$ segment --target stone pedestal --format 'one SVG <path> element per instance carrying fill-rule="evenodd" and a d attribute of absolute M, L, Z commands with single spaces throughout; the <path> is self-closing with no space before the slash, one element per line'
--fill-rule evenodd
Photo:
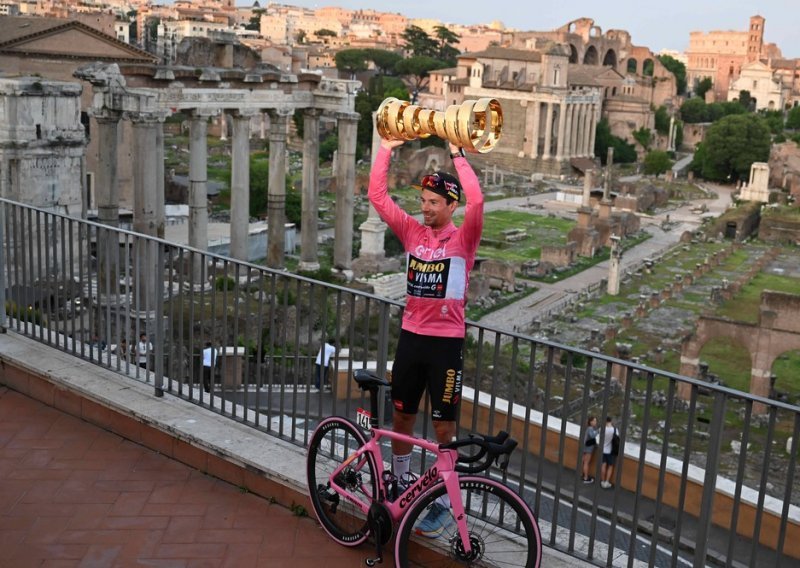
<path fill-rule="evenodd" d="M 238 389 L 242 387 L 243 383 L 244 358 L 246 354 L 246 347 L 225 347 L 220 354 L 220 367 L 222 370 L 221 381 L 224 389 Z"/>

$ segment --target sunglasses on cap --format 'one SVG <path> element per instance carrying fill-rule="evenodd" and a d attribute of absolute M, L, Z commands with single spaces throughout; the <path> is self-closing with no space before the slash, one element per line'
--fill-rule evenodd
<path fill-rule="evenodd" d="M 460 188 L 457 183 L 446 179 L 437 173 L 424 176 L 421 181 L 420 189 L 427 189 L 455 201 L 460 201 Z"/>

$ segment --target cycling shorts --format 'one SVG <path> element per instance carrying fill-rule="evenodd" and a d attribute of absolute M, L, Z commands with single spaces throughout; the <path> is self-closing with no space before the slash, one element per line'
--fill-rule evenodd
<path fill-rule="evenodd" d="M 417 414 L 423 393 L 427 389 L 430 397 L 433 420 L 455 421 L 461 395 L 464 339 L 460 338 L 419 335 L 405 330 L 401 330 L 392 370 L 392 399 L 395 410 L 407 414 Z"/>

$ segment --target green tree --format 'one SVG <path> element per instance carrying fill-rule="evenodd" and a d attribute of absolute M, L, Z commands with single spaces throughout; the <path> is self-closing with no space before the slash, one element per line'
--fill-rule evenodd
<path fill-rule="evenodd" d="M 783 112 L 776 110 L 762 110 L 759 114 L 764 118 L 772 134 L 777 135 L 782 133 L 784 129 L 784 125 Z"/>
<path fill-rule="evenodd" d="M 602 165 L 605 165 L 607 158 L 607 152 L 609 147 L 614 147 L 614 163 L 632 163 L 636 161 L 637 155 L 633 145 L 618 137 L 612 134 L 607 119 L 603 119 L 598 122 L 596 129 L 595 144 L 595 155 L 600 157 Z"/>
<path fill-rule="evenodd" d="M 685 64 L 668 55 L 661 55 L 657 57 L 661 63 L 675 76 L 676 80 L 677 94 L 682 95 L 686 94 L 687 85 L 686 70 Z"/>
<path fill-rule="evenodd" d="M 405 29 L 401 36 L 405 43 L 405 49 L 411 52 L 412 55 L 418 57 L 426 56 L 431 58 L 438 56 L 438 46 L 437 41 L 429 36 L 427 32 L 418 26 L 411 25 Z"/>
<path fill-rule="evenodd" d="M 685 101 L 680 108 L 680 114 L 684 122 L 689 123 L 699 123 L 707 121 L 707 106 L 703 99 L 698 97 L 694 97 Z"/>
<path fill-rule="evenodd" d="M 261 17 L 266 11 L 262 9 L 254 9 L 248 22 L 245 26 L 245 29 L 259 31 L 260 29 L 260 21 Z"/>
<path fill-rule="evenodd" d="M 763 118 L 753 114 L 736 114 L 723 117 L 709 128 L 704 141 L 704 153 L 700 173 L 705 179 L 720 181 L 734 181 L 748 178 L 751 164 L 757 161 L 764 162 L 768 161 L 771 142 L 770 130 Z"/>
<path fill-rule="evenodd" d="M 335 134 L 329 134 L 325 139 L 320 145 L 319 152 L 320 159 L 324 161 L 331 161 L 333 157 L 334 152 L 338 149 L 338 136 Z"/>
<path fill-rule="evenodd" d="M 325 37 L 337 37 L 338 34 L 334 31 L 326 28 L 322 28 L 320 29 L 315 31 L 314 34 L 315 36 L 320 38 Z"/>
<path fill-rule="evenodd" d="M 362 49 L 347 49 L 336 52 L 335 59 L 336 67 L 339 72 L 344 73 L 352 77 L 357 73 L 367 70 L 367 64 L 366 51 Z"/>
<path fill-rule="evenodd" d="M 416 56 L 399 61 L 396 65 L 395 69 L 399 75 L 406 76 L 413 85 L 415 90 L 419 91 L 426 84 L 430 71 L 447 67 L 447 63 L 441 60 L 427 56 Z"/>
<path fill-rule="evenodd" d="M 740 90 L 738 98 L 738 102 L 746 109 L 751 112 L 755 110 L 755 100 L 753 99 L 749 90 Z"/>
<path fill-rule="evenodd" d="M 638 129 L 632 133 L 634 138 L 646 151 L 649 150 L 650 145 L 652 138 L 652 134 L 649 128 L 643 126 Z"/>
<path fill-rule="evenodd" d="M 658 133 L 662 135 L 669 135 L 670 117 L 667 109 L 664 105 L 660 105 L 656 110 L 654 118 L 655 124 L 655 128 Z"/>
<path fill-rule="evenodd" d="M 650 151 L 645 157 L 644 162 L 644 173 L 648 175 L 659 175 L 667 171 L 671 166 L 672 162 L 667 152 L 659 150 Z"/>
<path fill-rule="evenodd" d="M 709 77 L 705 77 L 697 82 L 696 86 L 694 90 L 696 96 L 704 99 L 706 92 L 713 87 L 713 80 Z"/>
<path fill-rule="evenodd" d="M 368 49 L 366 52 L 366 58 L 373 62 L 379 75 L 392 75 L 396 73 L 395 68 L 398 62 L 403 59 L 402 55 L 392 51 L 380 49 Z"/>
<path fill-rule="evenodd" d="M 459 43 L 460 36 L 455 33 L 447 27 L 439 25 L 434 28 L 434 34 L 438 44 L 436 56 L 440 60 L 445 61 L 451 66 L 456 65 L 456 59 L 460 52 L 455 46 Z"/>
<path fill-rule="evenodd" d="M 784 128 L 794 130 L 800 129 L 800 106 L 796 106 L 788 111 L 786 120 Z"/>
<path fill-rule="evenodd" d="M 306 43 L 307 34 L 305 30 L 301 29 L 300 28 L 295 35 L 295 40 L 298 44 L 302 44 Z"/>

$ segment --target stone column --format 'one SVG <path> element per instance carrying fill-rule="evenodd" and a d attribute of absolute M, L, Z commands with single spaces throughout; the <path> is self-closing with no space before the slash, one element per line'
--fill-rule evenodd
<path fill-rule="evenodd" d="M 675 151 L 675 121 L 674 117 L 670 117 L 670 121 L 668 135 L 668 144 L 667 151 Z"/>
<path fill-rule="evenodd" d="M 597 136 L 597 122 L 600 117 L 600 107 L 597 103 L 592 105 L 592 111 L 590 116 L 589 125 L 589 150 L 588 155 L 590 158 L 594 158 L 594 147 L 595 139 Z"/>
<path fill-rule="evenodd" d="M 163 239 L 165 236 L 165 226 L 166 222 L 165 209 L 165 172 L 164 163 L 165 159 L 164 146 L 164 131 L 163 129 L 164 121 L 163 117 L 159 119 L 155 129 L 156 133 L 156 200 L 158 204 L 156 211 L 156 232 L 158 237 Z"/>
<path fill-rule="evenodd" d="M 574 137 L 574 131 L 573 133 L 574 126 L 573 119 L 575 104 L 567 104 L 567 117 L 565 131 L 565 135 L 566 137 L 564 150 L 566 158 L 570 158 L 575 155 L 573 149 Z"/>
<path fill-rule="evenodd" d="M 117 155 L 119 140 L 119 122 L 121 117 L 116 113 L 107 112 L 95 117 L 98 127 L 98 140 L 99 144 L 97 176 L 95 186 L 95 192 L 98 209 L 98 218 L 100 222 L 115 227 L 119 227 L 119 191 L 117 169 Z"/>
<path fill-rule="evenodd" d="M 318 221 L 319 199 L 318 174 L 319 170 L 319 118 L 322 111 L 318 109 L 307 109 L 304 113 L 304 137 L 302 183 L 302 213 L 300 270 L 309 271 L 314 271 L 320 268 L 318 256 Z"/>
<path fill-rule="evenodd" d="M 250 130 L 250 114 L 237 112 L 232 117 L 233 126 L 232 132 L 231 190 L 230 226 L 230 256 L 236 260 L 248 261 L 249 210 L 250 176 L 249 168 L 250 164 L 250 148 L 249 144 Z"/>
<path fill-rule="evenodd" d="M 578 122 L 579 126 L 578 131 L 578 139 L 576 143 L 577 146 L 576 151 L 576 155 L 580 157 L 584 157 L 586 153 L 585 142 L 585 138 L 587 131 L 586 104 L 580 104 L 578 110 Z"/>
<path fill-rule="evenodd" d="M 584 184 L 582 199 L 582 208 L 590 208 L 591 204 L 591 200 L 590 196 L 594 181 L 594 170 L 590 169 L 585 171 Z"/>
<path fill-rule="evenodd" d="M 551 158 L 552 129 L 553 125 L 553 103 L 547 101 L 547 109 L 545 123 L 545 135 L 544 148 L 542 157 L 547 160 Z"/>
<path fill-rule="evenodd" d="M 380 218 L 374 207 L 370 203 L 368 211 L 368 219 L 358 227 L 361 232 L 361 247 L 359 253 L 359 259 L 366 261 L 381 261 L 385 256 L 384 239 L 387 226 Z M 376 113 L 373 112 L 373 125 L 371 155 L 371 164 L 374 164 L 380 145 L 381 138 L 378 133 L 375 118 Z"/>
<path fill-rule="evenodd" d="M 158 236 L 158 208 L 165 205 L 157 202 L 157 180 L 158 170 L 157 131 L 160 124 L 158 117 L 151 113 L 138 113 L 131 116 L 134 133 L 134 154 L 137 158 L 134 162 L 134 197 L 133 228 L 135 232 L 154 237 Z M 135 239 L 133 275 L 135 277 L 132 308 L 140 313 L 153 312 L 156 304 L 156 290 L 155 281 L 156 259 L 152 257 L 153 248 L 145 239 Z"/>
<path fill-rule="evenodd" d="M 564 144 L 566 135 L 565 134 L 566 130 L 567 108 L 566 100 L 562 100 L 559 104 L 558 137 L 557 141 L 556 160 L 561 161 L 564 157 Z"/>
<path fill-rule="evenodd" d="M 592 135 L 594 130 L 592 117 L 593 109 L 592 105 L 586 105 L 586 112 L 584 142 L 584 151 L 583 155 L 588 157 L 593 155 L 593 148 L 591 145 Z"/>
<path fill-rule="evenodd" d="M 269 154 L 268 207 L 268 225 L 267 266 L 274 268 L 284 268 L 285 228 L 286 219 L 285 212 L 286 190 L 285 170 L 286 162 L 286 145 L 288 118 L 292 112 L 287 109 L 273 109 L 270 113 Z"/>
<path fill-rule="evenodd" d="M 207 138 L 208 114 L 195 110 L 190 115 L 190 138 L 189 191 L 188 199 L 189 213 L 189 225 L 188 230 L 189 246 L 203 251 L 207 250 L 208 242 L 208 204 L 207 181 Z M 192 280 L 196 286 L 204 286 L 203 259 L 200 255 L 193 257 L 192 266 Z"/>
<path fill-rule="evenodd" d="M 621 262 L 622 252 L 620 242 L 620 237 L 612 234 L 609 240 L 611 248 L 610 255 L 609 271 L 607 289 L 607 293 L 612 296 L 619 295 L 620 283 Z"/>
<path fill-rule="evenodd" d="M 541 102 L 537 100 L 534 104 L 533 123 L 532 133 L 533 139 L 533 144 L 531 154 L 532 159 L 538 158 L 539 154 L 539 144 L 540 124 L 541 106 Z"/>
<path fill-rule="evenodd" d="M 342 272 L 349 279 L 352 275 L 351 267 L 352 258 L 354 200 L 355 170 L 355 153 L 358 121 L 361 115 L 354 113 L 337 113 L 338 129 L 338 163 L 335 217 L 334 268 Z"/>

